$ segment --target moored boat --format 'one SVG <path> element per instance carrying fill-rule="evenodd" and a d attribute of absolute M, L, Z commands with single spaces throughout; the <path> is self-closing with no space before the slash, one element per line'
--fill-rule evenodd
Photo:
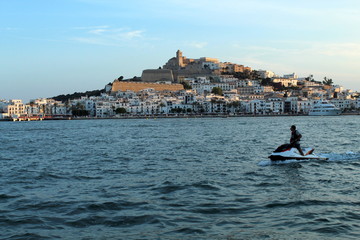
<path fill-rule="evenodd" d="M 334 104 L 332 104 L 325 100 L 321 100 L 314 104 L 314 105 L 309 112 L 309 115 L 312 116 L 333 116 L 340 115 L 341 113 L 341 109 L 336 107 Z"/>

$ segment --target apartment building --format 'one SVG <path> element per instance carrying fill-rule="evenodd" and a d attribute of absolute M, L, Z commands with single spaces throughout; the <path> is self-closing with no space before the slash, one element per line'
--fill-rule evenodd
<path fill-rule="evenodd" d="M 18 117 L 25 114 L 25 106 L 22 102 L 22 100 L 10 100 L 8 105 L 6 105 L 4 110 L 9 116 Z"/>

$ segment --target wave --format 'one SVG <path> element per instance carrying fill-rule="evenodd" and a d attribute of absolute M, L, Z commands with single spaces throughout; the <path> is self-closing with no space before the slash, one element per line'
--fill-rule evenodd
<path fill-rule="evenodd" d="M 185 228 L 181 228 L 171 232 L 172 233 L 182 233 L 191 235 L 198 234 L 205 234 L 206 232 L 200 229 L 195 228 L 183 227 Z"/>
<path fill-rule="evenodd" d="M 59 175 L 47 172 L 42 172 L 38 174 L 35 178 L 35 180 L 45 180 L 62 179 L 67 179 L 66 175 L 65 174 L 61 175 L 59 173 Z"/>
<path fill-rule="evenodd" d="M 308 206 L 335 206 L 345 204 L 350 204 L 348 203 L 341 203 L 334 201 L 313 200 L 312 200 L 301 200 L 303 201 L 298 201 L 280 202 L 276 201 L 274 202 L 268 203 L 263 207 L 268 208 L 277 208 L 281 207 L 287 208 L 291 207 Z"/>
<path fill-rule="evenodd" d="M 264 160 L 259 162 L 258 165 L 259 166 L 265 167 L 266 166 L 280 165 L 293 164 L 308 162 L 321 161 L 326 161 L 324 160 L 302 160 L 288 159 L 290 160 L 278 161 Z"/>
<path fill-rule="evenodd" d="M 218 215 L 223 214 L 221 215 L 234 214 L 241 214 L 249 211 L 249 207 L 226 207 L 215 205 L 215 204 L 212 206 L 208 204 L 202 204 L 190 210 L 192 212 L 198 214 L 198 213 L 206 215 Z"/>
<path fill-rule="evenodd" d="M 41 225 L 46 223 L 39 217 L 27 215 L 28 216 L 1 216 L 0 218 L 0 222 L 3 224 L 1 225 L 14 226 L 35 225 Z"/>
<path fill-rule="evenodd" d="M 328 160 L 312 160 L 308 159 L 300 160 L 291 159 L 282 161 L 278 161 L 264 160 L 259 162 L 257 166 L 266 166 L 277 165 L 292 164 L 296 163 L 317 162 L 341 162 L 356 161 L 360 160 L 360 153 L 349 151 L 350 152 L 342 153 L 322 153 L 316 154 L 320 157 L 324 158 L 328 158 Z"/>
<path fill-rule="evenodd" d="M 152 191 L 154 191 L 158 192 L 162 194 L 168 194 L 179 191 L 186 190 L 193 188 L 206 191 L 216 191 L 220 190 L 219 186 L 217 186 L 206 181 L 194 182 L 196 183 L 191 184 L 187 184 L 183 185 L 177 184 L 167 181 L 162 184 L 163 185 L 158 187 L 152 188 Z"/>
<path fill-rule="evenodd" d="M 350 151 L 342 154 L 340 153 L 334 153 L 322 154 L 318 154 L 322 157 L 325 157 L 329 159 L 326 161 L 339 161 L 337 162 L 346 161 L 355 161 L 360 160 L 360 153 L 357 153 L 355 152 Z"/>
<path fill-rule="evenodd" d="M 91 216 L 72 221 L 67 221 L 65 224 L 69 226 L 79 228 L 83 228 L 96 225 L 100 225 L 112 227 L 131 227 L 136 225 L 147 224 L 155 224 L 160 222 L 159 218 L 161 217 L 154 215 L 141 215 L 139 216 L 118 216 L 111 218 L 106 217 L 102 216 Z"/>
<path fill-rule="evenodd" d="M 136 202 L 122 201 L 118 201 L 116 202 L 106 202 L 100 203 L 94 202 L 80 205 L 75 208 L 71 209 L 72 210 L 66 214 L 70 216 L 72 215 L 76 215 L 85 214 L 91 212 L 115 211 L 117 211 L 135 209 L 139 208 L 139 207 L 147 205 L 148 203 L 144 201 Z"/>
<path fill-rule="evenodd" d="M 0 194 L 0 200 L 4 200 L 9 199 L 20 197 L 20 195 L 16 196 L 14 195 Z"/>
<path fill-rule="evenodd" d="M 11 236 L 5 239 L 33 239 L 39 240 L 44 239 L 53 239 L 54 237 L 53 235 L 52 237 L 43 236 L 33 233 L 27 233 L 23 234 L 18 234 Z M 61 237 L 56 237 L 55 238 L 59 238 Z"/>

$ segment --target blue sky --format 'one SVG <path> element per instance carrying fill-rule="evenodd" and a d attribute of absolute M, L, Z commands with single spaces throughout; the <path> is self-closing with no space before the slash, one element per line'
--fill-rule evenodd
<path fill-rule="evenodd" d="M 316 80 L 321 80 L 325 77 L 332 78 L 335 83 L 354 90 L 360 91 L 360 1 L 352 0 L 335 1 L 331 0 L 294 1 L 282 0 L 206 0 L 189 1 L 181 0 L 134 0 L 130 1 L 106 0 L 0 0 L 0 99 L 22 99 L 26 101 L 37 98 L 103 88 L 105 84 L 122 75 L 126 78 L 141 76 L 142 70 L 161 66 L 180 49 L 188 58 L 214 57 L 224 62 L 229 61 L 258 69 L 270 70 L 280 75 L 294 73 L 305 77 L 313 73 Z"/>

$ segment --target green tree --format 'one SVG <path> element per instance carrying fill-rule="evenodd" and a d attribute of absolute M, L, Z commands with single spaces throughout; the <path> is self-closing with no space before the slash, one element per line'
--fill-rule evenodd
<path fill-rule="evenodd" d="M 311 82 L 314 82 L 315 81 L 312 74 L 310 75 L 309 76 L 304 79 Z"/>
<path fill-rule="evenodd" d="M 235 75 L 233 76 L 239 79 L 252 79 L 250 80 L 256 79 L 260 79 L 260 75 L 259 75 L 258 71 L 255 70 L 251 71 L 247 69 L 246 69 L 242 72 L 236 72 L 232 75 Z"/>
<path fill-rule="evenodd" d="M 74 99 L 81 98 L 81 96 L 100 96 L 102 92 L 103 94 L 105 91 L 105 89 L 101 89 L 103 90 L 95 90 L 83 92 L 76 92 L 72 94 L 70 94 L 64 95 L 64 94 L 52 97 L 52 99 L 57 100 L 55 101 L 59 101 L 66 102 L 70 100 L 70 99 Z"/>
<path fill-rule="evenodd" d="M 72 111 L 72 115 L 75 116 L 87 116 L 89 115 L 89 111 L 82 109 L 73 109 Z"/>
<path fill-rule="evenodd" d="M 325 85 L 329 85 L 329 86 L 333 85 L 333 80 L 331 79 L 326 78 L 328 77 L 324 77 L 324 79 L 322 83 Z"/>
<path fill-rule="evenodd" d="M 184 87 L 184 89 L 192 89 L 191 85 L 187 82 L 186 81 L 182 81 L 181 83 Z"/>
<path fill-rule="evenodd" d="M 264 86 L 271 86 L 272 82 L 272 79 L 270 78 L 266 78 L 261 80 L 261 85 Z"/>
<path fill-rule="evenodd" d="M 183 109 L 181 108 L 173 108 L 169 111 L 172 113 L 182 113 L 183 111 Z"/>
<path fill-rule="evenodd" d="M 127 110 L 124 108 L 118 108 L 115 110 L 116 114 L 123 114 L 127 113 Z"/>
<path fill-rule="evenodd" d="M 223 90 L 219 87 L 214 87 L 211 92 L 211 93 L 222 96 L 223 94 Z"/>

